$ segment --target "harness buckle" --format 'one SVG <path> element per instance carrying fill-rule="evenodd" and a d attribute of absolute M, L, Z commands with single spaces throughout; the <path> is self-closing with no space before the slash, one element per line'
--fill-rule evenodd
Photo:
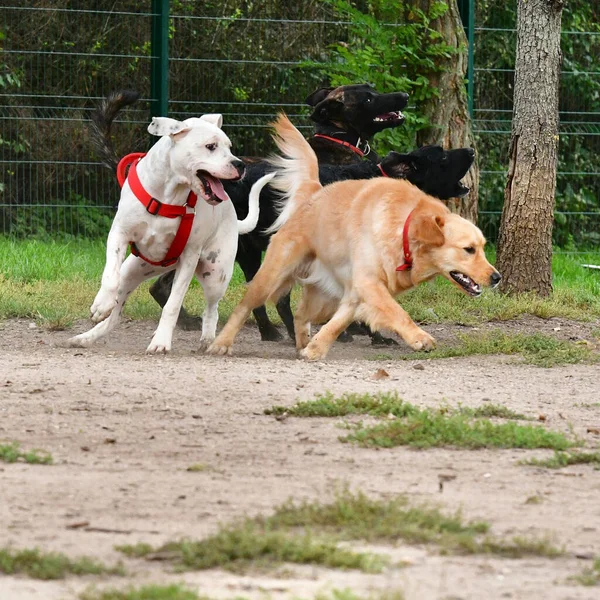
<path fill-rule="evenodd" d="M 155 216 L 159 213 L 162 207 L 162 202 L 161 202 L 155 198 L 151 198 L 151 199 L 147 206 L 146 207 L 147 212 L 152 215 Z"/>
<path fill-rule="evenodd" d="M 183 206 L 187 208 L 185 209 L 191 209 L 191 213 L 186 213 L 189 214 L 193 214 L 195 217 L 196 213 L 196 209 L 195 205 L 193 206 L 191 206 L 187 201 Z"/>

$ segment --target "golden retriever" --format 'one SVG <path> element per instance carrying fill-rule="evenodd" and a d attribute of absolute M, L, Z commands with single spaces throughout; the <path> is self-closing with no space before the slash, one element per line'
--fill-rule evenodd
<path fill-rule="evenodd" d="M 272 184 L 284 194 L 283 209 L 272 229 L 278 232 L 272 237 L 261 268 L 250 284 L 243 299 L 233 312 L 225 327 L 208 349 L 211 354 L 230 354 L 235 336 L 253 309 L 268 300 L 275 301 L 297 281 L 304 287 L 303 296 L 295 317 L 296 345 L 303 357 L 312 360 L 323 358 L 340 333 L 354 320 L 364 321 L 374 330 L 394 330 L 413 350 L 429 350 L 435 347 L 435 341 L 430 334 L 419 328 L 395 300 L 394 296 L 437 275 L 443 275 L 469 296 L 479 296 L 482 286 L 496 287 L 501 277 L 484 255 L 484 235 L 474 224 L 451 212 L 446 206 L 406 181 L 388 178 L 339 182 L 323 187 L 319 183 L 317 158 L 305 139 L 284 114 L 275 121 L 275 141 L 286 158 L 278 157 L 273 160 L 280 172 Z M 328 321 L 309 342 L 310 323 Z M 403 235 L 407 236 L 407 256 L 403 247 Z M 406 270 L 396 270 L 407 260 Z"/>

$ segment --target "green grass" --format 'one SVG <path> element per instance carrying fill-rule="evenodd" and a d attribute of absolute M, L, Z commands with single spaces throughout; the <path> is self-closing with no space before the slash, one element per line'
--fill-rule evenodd
<path fill-rule="evenodd" d="M 92 559 L 86 557 L 75 559 L 71 559 L 62 553 L 52 552 L 43 552 L 38 549 L 31 549 L 13 550 L 6 548 L 0 548 L 0 572 L 9 575 L 26 575 L 31 578 L 46 580 L 62 579 L 69 575 L 100 575 L 104 574 L 117 575 L 124 575 L 124 570 L 120 565 L 116 567 L 108 567 Z"/>
<path fill-rule="evenodd" d="M 465 522 L 459 512 L 448 515 L 435 506 L 411 504 L 404 496 L 381 500 L 370 499 L 365 494 L 341 490 L 331 503 L 289 501 L 280 506 L 269 516 L 249 519 L 222 529 L 216 534 L 198 542 L 188 541 L 171 543 L 156 549 L 144 543 L 116 548 L 131 557 L 152 557 L 157 555 L 173 562 L 180 569 L 204 569 L 217 567 L 238 571 L 253 566 L 271 566 L 284 562 L 319 564 L 335 568 L 356 568 L 369 572 L 377 572 L 385 563 L 385 557 L 355 553 L 338 547 L 336 542 L 357 540 L 381 544 L 394 544 L 400 541 L 411 544 L 435 544 L 443 553 L 474 554 L 492 554 L 515 557 L 531 555 L 556 556 L 562 552 L 545 539 L 514 538 L 506 541 L 490 536 L 488 524 L 481 521 Z"/>
<path fill-rule="evenodd" d="M 300 402 L 291 407 L 276 406 L 266 410 L 266 414 L 285 414 L 303 417 L 337 417 L 355 414 L 394 418 L 381 423 L 367 426 L 362 424 L 348 426 L 353 431 L 341 440 L 347 442 L 356 442 L 361 445 L 387 448 L 404 445 L 420 448 L 426 448 L 443 446 L 475 449 L 480 448 L 545 448 L 564 450 L 576 444 L 561 433 L 550 431 L 541 426 L 524 425 L 513 422 L 495 423 L 484 417 L 499 417 L 507 419 L 523 419 L 527 418 L 500 405 L 488 405 L 474 409 L 464 407 L 454 410 L 446 405 L 438 409 L 420 408 L 399 398 L 395 392 L 362 395 L 349 393 L 336 397 L 329 393 L 319 396 L 315 400 Z"/>
<path fill-rule="evenodd" d="M 542 367 L 551 367 L 556 365 L 586 362 L 599 362 L 600 354 L 591 347 L 583 344 L 576 344 L 539 333 L 527 334 L 510 334 L 497 330 L 491 332 L 463 334 L 459 335 L 457 344 L 438 348 L 430 352 L 419 352 L 398 356 L 401 360 L 432 359 L 440 359 L 478 355 L 488 355 L 497 354 L 522 356 L 525 362 Z"/>
<path fill-rule="evenodd" d="M 210 600 L 205 596 L 200 596 L 195 592 L 179 584 L 174 584 L 170 585 L 148 585 L 138 588 L 130 587 L 123 589 L 89 590 L 79 595 L 80 600 Z"/>
<path fill-rule="evenodd" d="M 263 411 L 268 415 L 284 415 L 302 417 L 337 417 L 355 414 L 386 417 L 391 415 L 400 418 L 418 414 L 421 409 L 401 399 L 396 392 L 385 392 L 370 394 L 345 393 L 338 397 L 328 392 L 310 401 L 300 401 L 291 407 L 281 406 L 274 406 Z M 462 406 L 455 410 L 446 406 L 440 408 L 440 413 L 447 413 L 456 412 L 471 417 L 494 417 L 517 420 L 530 420 L 531 418 L 511 410 L 505 406 L 491 403 L 487 403 L 482 406 L 474 408 Z"/>
<path fill-rule="evenodd" d="M 246 572 L 249 568 L 268 569 L 283 563 L 312 564 L 338 569 L 357 569 L 365 572 L 374 573 L 380 572 L 387 561 L 385 557 L 366 553 L 360 553 L 338 547 L 335 541 L 314 536 L 309 531 L 298 534 L 292 534 L 284 529 L 260 525 L 254 520 L 247 519 L 240 523 L 221 528 L 217 533 L 199 541 L 186 540 L 169 543 L 156 550 L 145 544 L 117 547 L 118 550 L 129 556 L 140 558 L 158 553 L 174 563 L 178 571 L 218 568 L 240 573 Z"/>
<path fill-rule="evenodd" d="M 19 444 L 15 442 L 0 444 L 0 460 L 7 463 L 24 462 L 31 464 L 43 464 L 48 465 L 53 463 L 53 459 L 51 455 L 44 451 L 36 449 L 26 451 L 22 451 Z"/>
<path fill-rule="evenodd" d="M 552 457 L 545 459 L 537 459 L 533 458 L 522 461 L 521 464 L 554 469 L 558 469 L 577 464 L 591 464 L 600 470 L 600 452 L 592 452 L 578 451 L 564 452 L 556 451 Z"/>
<path fill-rule="evenodd" d="M 36 240 L 15 240 L 0 236 L 0 254 L 3 258 L 0 267 L 0 318 L 20 317 L 33 319 L 50 328 L 62 328 L 70 326 L 75 320 L 87 317 L 89 307 L 98 289 L 104 262 L 105 242 L 78 239 L 67 242 L 44 242 Z M 528 295 L 506 297 L 490 291 L 477 300 L 469 299 L 448 282 L 439 278 L 434 282 L 422 285 L 400 297 L 402 305 L 416 320 L 428 323 L 452 322 L 474 324 L 492 320 L 512 320 L 523 314 L 530 314 L 545 318 L 554 316 L 582 320 L 596 319 L 600 317 L 600 277 L 594 272 L 580 267 L 581 262 L 594 262 L 594 255 L 577 257 L 556 254 L 553 261 L 554 275 L 554 294 L 547 300 Z M 130 299 L 124 314 L 133 319 L 157 319 L 160 313 L 159 308 L 146 291 L 150 285 L 146 282 Z M 244 293 L 244 279 L 240 269 L 236 266 L 232 282 L 220 307 L 220 318 L 225 320 Z M 200 314 L 203 309 L 202 295 L 195 280 L 184 304 L 194 314 Z M 281 322 L 273 309 L 269 306 L 269 315 L 274 322 Z"/>
<path fill-rule="evenodd" d="M 570 578 L 570 580 L 581 585 L 586 586 L 600 586 L 600 558 L 596 558 L 592 566 L 592 567 L 584 569 L 579 575 Z"/>

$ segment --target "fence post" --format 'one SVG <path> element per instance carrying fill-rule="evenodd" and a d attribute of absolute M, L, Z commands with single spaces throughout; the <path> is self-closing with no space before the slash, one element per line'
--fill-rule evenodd
<path fill-rule="evenodd" d="M 468 103 L 468 108 L 472 121 L 474 117 L 474 40 L 475 18 L 475 11 L 474 0 L 458 0 L 458 4 L 459 10 L 468 41 L 467 85 Z"/>
<path fill-rule="evenodd" d="M 169 16 L 169 0 L 152 0 L 152 12 L 151 51 L 151 116 L 168 116 L 168 72 Z"/>

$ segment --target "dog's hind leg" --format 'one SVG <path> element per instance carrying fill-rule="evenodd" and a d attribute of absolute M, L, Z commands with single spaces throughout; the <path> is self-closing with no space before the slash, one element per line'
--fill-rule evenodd
<path fill-rule="evenodd" d="M 281 318 L 287 330 L 288 334 L 291 339 L 295 339 L 294 320 L 294 316 L 291 310 L 291 294 L 288 292 L 277 301 L 276 306 L 277 311 Z"/>
<path fill-rule="evenodd" d="M 68 345 L 74 347 L 87 347 L 91 345 L 99 339 L 107 335 L 118 324 L 125 303 L 130 294 L 145 280 L 154 276 L 163 270 L 155 267 L 132 255 L 130 255 L 125 261 L 122 266 L 120 274 L 120 282 L 114 309 L 113 309 L 108 318 L 97 324 L 96 326 L 84 333 L 73 337 L 68 340 Z"/>
<path fill-rule="evenodd" d="M 150 288 L 150 294 L 163 309 L 170 295 L 175 274 L 174 269 L 162 275 L 154 282 Z M 182 306 L 177 322 L 177 326 L 182 329 L 192 331 L 202 329 L 202 318 L 190 315 Z"/>
<path fill-rule="evenodd" d="M 243 299 L 234 310 L 226 325 L 206 352 L 213 354 L 230 354 L 234 339 L 253 309 L 265 303 L 268 299 L 277 300 L 278 294 L 287 292 L 293 281 L 293 274 L 301 263 L 306 260 L 308 253 L 309 255 L 307 240 L 293 240 L 286 236 L 278 237 L 282 231 L 272 238 L 263 263 L 257 274 L 250 283 Z"/>

